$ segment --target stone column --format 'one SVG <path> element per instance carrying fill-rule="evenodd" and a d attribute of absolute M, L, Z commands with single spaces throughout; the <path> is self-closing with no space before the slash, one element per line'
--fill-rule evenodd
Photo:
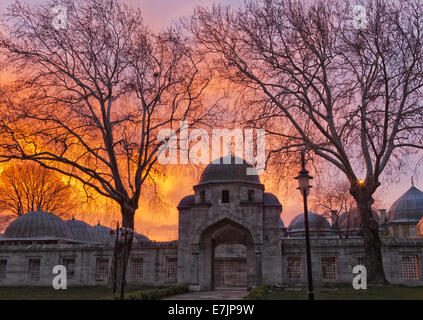
<path fill-rule="evenodd" d="M 198 285 L 199 283 L 199 253 L 197 252 L 192 254 L 193 261 L 192 268 L 192 272 L 191 283 L 195 285 Z"/>
<path fill-rule="evenodd" d="M 256 252 L 256 268 L 255 272 L 256 284 L 258 286 L 262 284 L 262 261 L 261 252 Z"/>

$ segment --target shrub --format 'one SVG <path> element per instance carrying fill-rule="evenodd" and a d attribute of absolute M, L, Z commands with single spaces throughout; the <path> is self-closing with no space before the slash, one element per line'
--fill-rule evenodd
<path fill-rule="evenodd" d="M 266 286 L 260 286 L 253 288 L 249 293 L 244 299 L 247 300 L 264 300 L 266 295 L 269 293 L 269 288 Z"/>
<path fill-rule="evenodd" d="M 134 293 L 125 294 L 124 299 L 127 300 L 157 300 L 162 299 L 169 296 L 185 293 L 189 291 L 188 286 L 171 286 L 173 287 L 160 288 L 156 289 L 144 290 L 133 292 Z M 101 298 L 101 300 L 119 300 L 120 296 L 115 294 L 114 296 Z"/>

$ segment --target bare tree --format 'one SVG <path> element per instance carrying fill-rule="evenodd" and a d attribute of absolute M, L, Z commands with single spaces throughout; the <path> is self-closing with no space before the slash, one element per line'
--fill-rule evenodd
<path fill-rule="evenodd" d="M 178 131 L 180 121 L 185 121 L 192 126 L 202 121 L 213 109 L 213 104 L 207 112 L 203 112 L 202 103 L 203 92 L 209 82 L 208 77 L 202 77 L 199 68 L 202 57 L 193 55 L 189 40 L 172 28 L 156 34 L 143 25 L 140 11 L 114 0 L 66 0 L 59 2 L 67 8 L 67 18 L 66 29 L 55 28 L 53 7 L 59 3 L 54 0 L 40 6 L 31 6 L 17 2 L 10 6 L 4 17 L 5 24 L 0 43 L 0 50 L 6 55 L 9 69 L 18 79 L 2 89 L 1 154 L 4 161 L 14 158 L 33 161 L 46 168 L 53 170 L 78 181 L 88 188 L 116 202 L 120 207 L 123 227 L 134 228 L 134 214 L 138 208 L 143 184 L 151 178 L 157 161 L 158 150 L 164 142 L 157 139 L 158 132 L 162 129 L 173 128 Z M 125 256 L 129 258 L 130 244 Z"/>
<path fill-rule="evenodd" d="M 47 212 L 55 213 L 56 215 L 68 217 L 70 212 L 75 205 L 72 195 L 72 190 L 70 186 L 62 181 L 58 174 L 34 163 L 12 163 L 4 169 L 0 175 L 0 209 L 7 212 L 11 213 L 15 216 L 20 216 L 28 212 L 32 212 L 40 209 Z"/>
<path fill-rule="evenodd" d="M 371 213 L 374 193 L 380 185 L 383 172 L 390 168 L 402 166 L 406 155 L 422 148 L 423 109 L 422 105 L 423 67 L 423 2 L 418 0 L 396 2 L 374 1 L 358 1 L 368 11 L 364 25 L 354 22 L 353 4 L 337 0 L 308 2 L 292 0 L 247 1 L 243 9 L 235 10 L 227 7 L 197 8 L 188 26 L 194 35 L 199 47 L 214 58 L 216 71 L 220 71 L 221 76 L 244 88 L 243 97 L 246 108 L 244 112 L 253 126 L 266 128 L 268 135 L 279 138 L 279 146 L 270 152 L 270 156 L 305 147 L 312 153 L 336 166 L 347 178 L 350 185 L 349 189 L 357 204 L 362 220 L 362 234 L 368 267 L 369 283 L 386 283 L 381 254 L 381 242 L 378 231 L 378 226 Z"/>
<path fill-rule="evenodd" d="M 323 216 L 332 221 L 340 238 L 343 238 L 345 234 L 339 225 L 340 221 L 340 216 L 344 213 L 348 215 L 355 206 L 356 208 L 356 203 L 349 191 L 349 182 L 340 180 L 341 181 L 331 181 L 331 183 L 321 183 L 316 186 L 312 202 L 312 206 L 314 207 L 314 211 L 323 210 L 324 212 Z M 345 231 L 348 234 L 350 230 L 348 225 Z"/>

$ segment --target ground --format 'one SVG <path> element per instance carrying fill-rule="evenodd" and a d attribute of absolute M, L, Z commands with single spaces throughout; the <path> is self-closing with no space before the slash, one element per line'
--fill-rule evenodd
<path fill-rule="evenodd" d="M 0 300 L 95 300 L 112 295 L 112 289 L 100 286 L 94 287 L 74 287 L 63 290 L 55 290 L 51 287 L 0 287 Z M 146 289 L 150 289 L 153 287 L 129 287 L 124 291 L 127 293 Z"/>
<path fill-rule="evenodd" d="M 242 291 L 233 290 L 229 291 L 210 291 L 192 292 L 180 295 L 169 297 L 163 300 L 242 300 L 248 293 L 248 291 Z"/>
<path fill-rule="evenodd" d="M 316 300 L 423 300 L 423 287 L 388 286 L 390 287 L 370 288 L 366 290 L 355 290 L 351 287 L 329 288 L 317 288 L 315 291 Z M 111 290 L 106 287 L 80 287 L 57 291 L 50 287 L 0 287 L 0 300 L 39 300 L 43 299 L 50 300 L 94 300 L 111 295 Z M 246 291 L 235 291 L 228 291 L 194 292 L 167 298 L 169 300 L 242 300 L 244 296 L 249 293 Z M 272 300 L 298 300 L 307 299 L 307 294 L 305 290 L 300 290 L 286 289 L 282 291 L 271 292 L 265 296 L 265 299 Z M 151 287 L 129 287 L 126 291 L 127 293 L 146 289 L 151 289 Z"/>
<path fill-rule="evenodd" d="M 318 300 L 423 300 L 423 287 L 386 286 L 388 287 L 369 288 L 365 290 L 356 290 L 348 286 L 349 287 L 329 288 L 317 288 L 315 291 L 315 299 Z M 306 290 L 291 290 L 286 290 L 268 293 L 265 297 L 266 300 L 306 300 L 308 297 Z"/>

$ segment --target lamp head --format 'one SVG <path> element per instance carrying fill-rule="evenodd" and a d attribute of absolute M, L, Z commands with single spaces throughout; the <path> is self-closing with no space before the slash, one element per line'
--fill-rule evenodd
<path fill-rule="evenodd" d="M 309 172 L 304 168 L 303 167 L 300 171 L 298 176 L 294 178 L 298 180 L 298 189 L 301 191 L 309 189 L 311 187 L 309 184 L 310 180 L 314 178 L 308 174 Z"/>

